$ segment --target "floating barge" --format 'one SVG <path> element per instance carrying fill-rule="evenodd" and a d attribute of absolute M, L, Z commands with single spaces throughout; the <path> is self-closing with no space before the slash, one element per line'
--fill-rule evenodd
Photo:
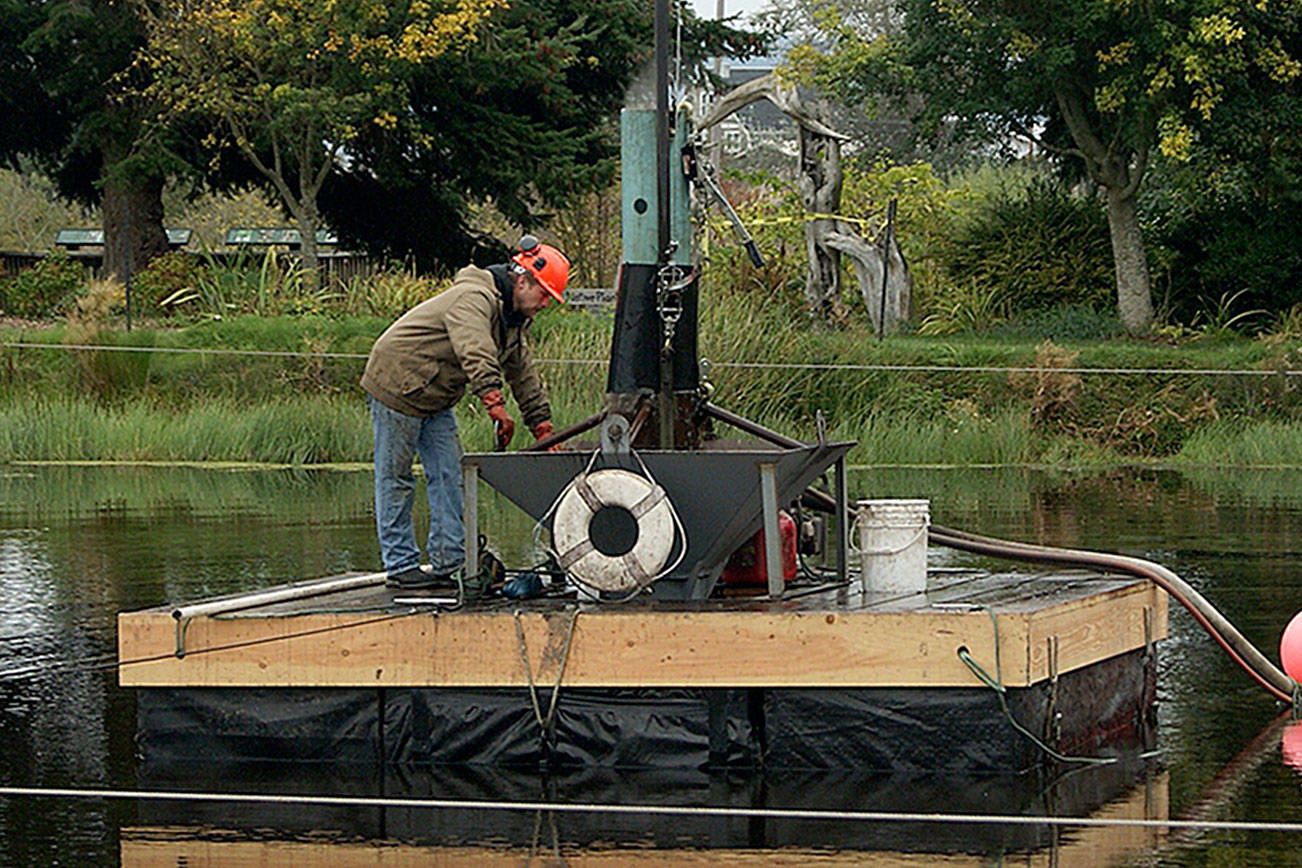
<path fill-rule="evenodd" d="M 571 599 L 486 600 L 452 611 L 398 604 L 380 576 L 349 575 L 287 587 L 295 599 L 255 603 L 268 593 L 205 600 L 215 612 L 178 619 L 172 606 L 119 614 L 119 684 L 138 691 L 140 751 L 146 760 L 256 759 L 700 768 L 733 767 L 1019 771 L 1038 765 L 1044 755 L 1007 717 L 1061 752 L 1090 751 L 1117 738 L 1141 738 L 1155 701 L 1155 643 L 1167 636 L 1167 595 L 1146 580 L 1078 572 L 992 573 L 972 569 L 932 571 L 926 593 L 906 596 L 862 593 L 854 584 L 789 590 L 781 600 L 736 598 L 672 603 L 651 600 L 614 606 Z M 963 656 L 1005 687 L 1006 706 Z M 312 588 L 338 585 L 354 586 L 313 595 Z"/>
<path fill-rule="evenodd" d="M 1155 644 L 1167 634 L 1167 596 L 1147 579 L 1095 573 L 926 572 L 926 525 L 907 535 L 922 550 L 903 592 L 849 574 L 846 456 L 856 443 L 828 441 L 821 414 L 816 416 L 817 441 L 805 444 L 718 407 L 697 342 L 701 265 L 691 227 L 691 183 L 704 180 L 688 111 L 669 105 L 669 3 L 656 0 L 654 75 L 631 93 L 621 117 L 621 258 L 604 405 L 593 417 L 518 451 L 463 456 L 467 576 L 479 576 L 477 519 L 480 481 L 495 489 L 550 531 L 557 568 L 597 600 L 479 601 L 453 611 L 402 603 L 377 574 L 338 577 L 235 597 L 119 615 L 119 675 L 121 686 L 138 689 L 139 747 L 146 762 L 285 759 L 402 764 L 684 769 L 788 769 L 1021 771 L 1037 766 L 1050 751 L 1086 753 L 1117 740 L 1145 741 L 1155 698 Z M 830 517 L 822 549 L 836 565 L 837 582 L 788 584 L 780 512 L 809 506 Z M 733 598 L 717 593 L 725 564 L 763 531 L 764 598 Z M 599 426 L 600 443 L 567 451 L 543 451 Z M 727 425 L 764 442 L 724 442 L 715 426 Z M 864 556 L 895 557 L 896 545 L 861 546 Z M 752 261 L 761 266 L 759 250 L 742 230 Z"/>

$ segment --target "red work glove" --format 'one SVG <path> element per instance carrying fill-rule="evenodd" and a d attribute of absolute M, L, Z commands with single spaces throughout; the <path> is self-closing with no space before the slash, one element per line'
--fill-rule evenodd
<path fill-rule="evenodd" d="M 539 441 L 552 436 L 555 432 L 552 424 L 548 419 L 533 427 L 532 431 L 536 441 Z M 547 451 L 560 451 L 562 447 L 559 442 L 548 447 Z"/>
<path fill-rule="evenodd" d="M 498 389 L 491 389 L 480 396 L 482 402 L 494 424 L 497 451 L 504 451 L 512 438 L 514 431 L 514 421 L 506 410 L 503 393 Z"/>

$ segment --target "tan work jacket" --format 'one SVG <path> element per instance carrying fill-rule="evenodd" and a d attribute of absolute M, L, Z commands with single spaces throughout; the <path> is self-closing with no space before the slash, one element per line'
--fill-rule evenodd
<path fill-rule="evenodd" d="M 502 388 L 504 378 L 510 386 L 526 425 L 531 428 L 551 417 L 546 388 L 535 369 L 524 332 L 528 324 L 509 328 L 504 321 L 502 301 L 490 272 L 470 265 L 458 271 L 450 288 L 418 305 L 396 320 L 374 343 L 361 382 L 363 388 L 388 408 L 413 416 L 430 416 L 456 404 L 468 388 L 476 395 Z"/>

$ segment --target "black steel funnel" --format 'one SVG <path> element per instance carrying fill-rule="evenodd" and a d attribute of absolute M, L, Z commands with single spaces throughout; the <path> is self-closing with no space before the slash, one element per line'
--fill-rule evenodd
<path fill-rule="evenodd" d="M 637 453 L 656 482 L 665 490 L 679 516 L 687 537 L 687 552 L 677 568 L 654 585 L 656 599 L 671 600 L 703 599 L 709 595 L 728 558 L 763 526 L 761 477 L 771 467 L 778 505 L 790 503 L 855 445 L 852 441 L 780 447 L 760 442 L 733 443 L 716 440 L 697 451 L 641 450 Z M 592 449 L 584 451 L 532 453 L 477 453 L 464 455 L 463 463 L 477 468 L 480 477 L 536 520 L 544 515 L 571 480 L 586 469 L 592 457 Z M 608 456 L 598 457 L 592 469 L 614 466 L 636 469 L 636 462 L 603 463 Z"/>

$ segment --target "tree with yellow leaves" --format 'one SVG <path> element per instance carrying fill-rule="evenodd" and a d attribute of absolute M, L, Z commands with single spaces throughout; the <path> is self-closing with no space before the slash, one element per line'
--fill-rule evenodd
<path fill-rule="evenodd" d="M 318 205 L 320 192 L 335 166 L 348 159 L 349 144 L 365 131 L 395 129 L 409 123 L 408 84 L 415 69 L 447 52 L 457 51 L 476 39 L 478 26 L 505 0 L 251 0 L 139 0 L 148 21 L 148 46 L 145 57 L 154 75 L 150 90 L 166 108 L 158 119 L 163 126 L 198 122 L 210 125 L 205 142 L 216 155 L 232 147 L 272 186 L 301 233 L 304 270 L 315 286 L 318 262 L 317 233 L 322 221 Z"/>
<path fill-rule="evenodd" d="M 1288 47 L 1302 25 L 1302 0 L 886 0 L 895 12 L 895 33 L 865 33 L 851 26 L 842 6 L 881 6 L 883 0 L 801 0 L 817 8 L 818 39 L 792 53 L 792 64 L 833 94 L 856 102 L 896 90 L 914 96 L 922 126 L 976 134 L 1003 144 L 1022 137 L 1064 161 L 1076 161 L 1102 191 L 1112 242 L 1119 316 L 1128 334 L 1145 335 L 1154 320 L 1150 283 L 1136 197 L 1154 155 L 1186 159 L 1203 125 L 1221 108 L 1228 90 L 1251 78 L 1265 86 L 1292 84 L 1302 73 L 1302 65 Z"/>

